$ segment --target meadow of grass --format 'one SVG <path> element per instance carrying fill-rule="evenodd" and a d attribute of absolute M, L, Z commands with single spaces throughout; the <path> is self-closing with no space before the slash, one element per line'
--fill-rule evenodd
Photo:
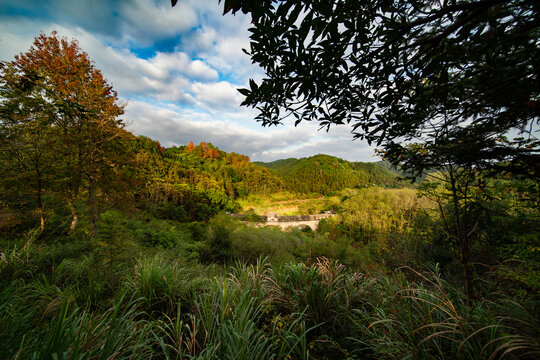
<path fill-rule="evenodd" d="M 280 215 L 296 215 L 313 214 L 321 212 L 326 209 L 331 207 L 331 204 L 339 201 L 339 196 L 323 196 L 319 194 L 299 194 L 287 192 L 279 192 L 265 196 L 259 195 L 251 195 L 243 199 L 239 199 L 238 202 L 244 212 L 252 212 L 259 215 L 263 215 L 272 213 L 276 213 Z"/>

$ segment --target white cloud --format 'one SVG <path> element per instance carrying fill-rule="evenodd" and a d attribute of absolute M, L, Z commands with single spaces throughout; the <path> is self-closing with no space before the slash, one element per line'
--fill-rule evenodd
<path fill-rule="evenodd" d="M 207 24 L 183 39 L 180 45 L 186 51 L 196 51 L 204 57 L 211 65 L 220 70 L 226 72 L 238 72 L 242 73 L 246 68 L 249 70 L 257 69 L 257 66 L 251 64 L 250 57 L 244 53 L 242 49 L 249 49 L 249 34 L 247 31 L 247 25 L 240 22 L 238 33 L 224 34 L 215 29 L 211 24 Z"/>
<path fill-rule="evenodd" d="M 288 129 L 282 128 L 252 130 L 224 117 L 219 117 L 198 111 L 182 110 L 176 111 L 172 109 L 141 102 L 131 101 L 126 108 L 125 119 L 129 125 L 129 129 L 138 134 L 143 134 L 158 140 L 165 145 L 184 145 L 192 141 L 198 143 L 203 141 L 210 142 L 227 151 L 233 151 L 245 154 L 261 153 L 276 148 L 282 148 L 297 145 L 307 141 L 315 135 L 310 131 L 299 128 Z"/>
<path fill-rule="evenodd" d="M 195 143 L 209 142 L 228 152 L 235 152 L 249 155 L 252 160 L 271 161 L 282 158 L 294 157 L 299 158 L 324 153 L 329 154 L 353 161 L 374 161 L 378 159 L 372 157 L 373 151 L 367 144 L 352 140 L 350 134 L 346 131 L 336 129 L 335 133 L 321 133 L 316 131 L 317 125 L 313 123 L 307 123 L 294 127 L 289 125 L 277 128 L 249 128 L 233 121 L 224 114 L 217 116 L 195 110 L 190 110 L 174 107 L 164 107 L 141 102 L 132 102 L 127 105 L 125 119 L 129 124 L 128 129 L 138 134 L 143 134 L 159 141 L 165 146 L 180 145 L 185 145 L 191 141 Z M 245 117 L 245 124 L 251 124 L 253 119 Z"/>
<path fill-rule="evenodd" d="M 219 76 L 218 72 L 202 60 L 198 59 L 193 60 L 184 52 L 164 53 L 157 53 L 154 57 L 147 59 L 140 59 L 127 48 L 118 49 L 104 44 L 99 38 L 81 28 L 68 28 L 55 24 L 44 24 L 31 21 L 18 22 L 7 22 L 0 25 L 0 30 L 7 33 L 11 29 L 18 30 L 17 43 L 10 40 L 2 52 L 3 58 L 12 58 L 15 53 L 28 50 L 35 34 L 29 29 L 41 28 L 47 34 L 56 29 L 60 36 L 77 39 L 81 48 L 85 50 L 103 73 L 105 77 L 123 97 L 130 98 L 143 96 L 152 97 L 158 100 L 183 103 L 192 105 L 196 102 L 201 106 L 211 109 L 221 109 L 239 106 L 241 99 L 240 94 L 236 91 L 237 86 L 224 81 L 218 82 Z M 20 48 L 21 43 L 29 44 L 24 48 Z"/>
<path fill-rule="evenodd" d="M 191 78 L 208 81 L 213 80 L 217 80 L 219 76 L 218 72 L 203 61 L 197 59 L 193 60 L 186 54 L 182 52 L 175 52 L 173 53 L 158 53 L 152 58 L 148 60 L 149 65 L 157 69 L 164 78 L 171 73 L 179 73 L 184 74 Z"/>
<path fill-rule="evenodd" d="M 173 37 L 180 33 L 188 31 L 197 25 L 198 21 L 198 17 L 192 6 L 184 1 L 180 1 L 173 9 L 168 1 L 163 1 L 157 2 L 149 0 L 133 0 L 121 3 L 118 10 L 118 19 L 121 23 L 121 38 L 124 44 L 129 43 L 138 44 L 138 46 L 150 46 L 161 39 L 169 37 Z"/>
<path fill-rule="evenodd" d="M 365 143 L 353 142 L 349 127 L 335 127 L 329 133 L 319 132 L 317 123 L 304 122 L 295 128 L 288 120 L 283 127 L 262 128 L 253 120 L 257 111 L 239 107 L 243 97 L 235 89 L 246 85 L 248 78 L 260 78 L 263 74 L 240 49 L 249 47 L 249 17 L 241 14 L 222 16 L 222 5 L 218 5 L 216 0 L 183 0 L 172 10 L 169 1 L 135 0 L 117 3 L 106 0 L 95 0 L 95 7 L 72 0 L 54 0 L 50 2 L 34 2 L 27 9 L 43 9 L 43 18 L 6 17 L 0 14 L 0 59 L 9 60 L 17 53 L 27 51 L 40 31 L 47 33 L 56 30 L 62 35 L 76 39 L 122 98 L 128 100 L 125 117 L 131 130 L 151 137 L 168 146 L 204 141 L 211 142 L 224 150 L 247 154 L 254 160 L 268 161 L 286 157 L 302 157 L 324 152 L 351 160 L 373 161 L 372 150 Z M 174 52 L 159 52 L 148 58 L 139 58 L 132 49 L 151 45 L 162 38 L 177 37 L 181 40 Z"/>
<path fill-rule="evenodd" d="M 211 110 L 218 110 L 226 108 L 238 108 L 242 100 L 242 97 L 238 91 L 236 86 L 222 80 L 221 82 L 208 84 L 198 83 L 193 84 L 192 89 L 196 99 L 200 105 Z"/>

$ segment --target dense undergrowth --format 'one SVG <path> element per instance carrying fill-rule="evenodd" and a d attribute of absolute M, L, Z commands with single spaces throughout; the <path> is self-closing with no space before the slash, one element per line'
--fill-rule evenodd
<path fill-rule="evenodd" d="M 78 233 L 32 239 L 23 250 L 28 238 L 3 240 L 0 265 L 0 354 L 6 359 L 144 359 L 397 359 L 463 359 L 536 358 L 540 353 L 536 287 L 520 293 L 508 277 L 484 276 L 477 286 L 482 289 L 480 298 L 469 308 L 459 286 L 443 280 L 439 265 L 410 264 L 423 269 L 421 273 L 409 267 L 392 268 L 380 266 L 382 253 L 372 246 L 359 246 L 340 238 L 331 239 L 328 234 L 297 231 L 282 232 L 274 228 L 256 228 L 219 216 L 208 224 L 132 218 L 111 210 L 101 217 L 99 238 L 91 239 L 83 223 Z"/>

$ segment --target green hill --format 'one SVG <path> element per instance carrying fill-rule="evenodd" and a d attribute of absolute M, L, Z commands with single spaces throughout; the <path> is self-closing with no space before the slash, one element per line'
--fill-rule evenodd
<path fill-rule="evenodd" d="M 256 164 L 272 170 L 274 170 L 278 172 L 282 172 L 286 171 L 295 167 L 300 160 L 295 158 L 289 158 L 285 159 L 280 159 L 275 161 L 269 162 L 253 162 Z"/>
<path fill-rule="evenodd" d="M 311 157 L 299 159 L 290 158 L 266 163 L 261 162 L 257 162 L 258 165 L 264 166 L 280 176 L 283 180 L 288 191 L 295 191 L 303 193 L 319 193 L 325 195 L 347 188 L 352 188 L 373 185 L 396 187 L 402 186 L 402 183 L 397 179 L 397 175 L 376 163 L 351 162 L 328 155 L 316 155 Z"/>
<path fill-rule="evenodd" d="M 237 206 L 236 199 L 252 194 L 267 195 L 284 189 L 283 181 L 277 175 L 266 168 L 251 162 L 248 156 L 223 151 L 209 143 L 202 143 L 196 146 L 192 143 L 186 146 L 163 148 L 158 142 L 143 136 L 139 136 L 135 144 L 137 178 L 144 183 L 139 188 L 142 193 L 137 197 L 145 199 L 144 203 L 155 209 L 165 208 L 165 211 L 184 211 L 169 207 L 182 207 L 190 219 L 205 219 L 219 210 L 234 211 Z"/>

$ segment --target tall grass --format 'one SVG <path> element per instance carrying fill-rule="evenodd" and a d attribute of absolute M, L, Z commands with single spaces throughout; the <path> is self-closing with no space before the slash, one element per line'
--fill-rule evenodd
<path fill-rule="evenodd" d="M 141 314 L 136 311 L 137 300 L 124 302 L 121 298 L 116 305 L 102 314 L 93 315 L 87 311 L 76 308 L 68 312 L 69 307 L 68 303 L 64 303 L 58 315 L 52 320 L 44 332 L 46 337 L 32 336 L 26 336 L 27 344 L 21 347 L 30 353 L 31 359 L 129 359 L 136 358 L 141 359 L 148 358 L 152 353 L 152 339 L 149 335 L 150 325 L 148 321 L 140 319 Z"/>
<path fill-rule="evenodd" d="M 191 311 L 195 300 L 199 292 L 203 291 L 209 282 L 207 278 L 208 274 L 203 273 L 203 268 L 196 265 L 185 266 L 180 260 L 170 260 L 163 254 L 159 253 L 151 257 L 143 257 L 139 259 L 134 267 L 132 274 L 127 277 L 126 285 L 130 292 L 144 303 L 145 310 L 151 312 L 156 311 L 159 313 L 171 313 L 177 306 L 181 306 L 182 310 Z"/>
<path fill-rule="evenodd" d="M 174 250 L 141 251 L 133 258 L 133 249 L 126 250 L 82 241 L 78 243 L 47 246 L 32 244 L 25 251 L 5 252 L 0 270 L 0 359 L 336 359 L 340 358 L 361 359 L 534 359 L 540 356 L 539 324 L 534 312 L 537 304 L 508 297 L 501 291 L 474 302 L 473 308 L 467 306 L 463 293 L 442 279 L 436 266 L 427 274 L 406 268 L 389 275 L 373 271 L 368 274 L 356 272 L 337 261 L 322 257 L 305 262 L 272 262 L 258 258 L 248 258 L 249 262 L 231 262 L 227 265 L 204 265 L 187 262 Z M 294 246 L 300 250 L 304 240 L 300 239 Z"/>
<path fill-rule="evenodd" d="M 247 266 L 240 264 L 233 268 L 229 276 L 214 281 L 207 293 L 200 295 L 195 302 L 195 310 L 182 320 L 179 308 L 175 318 L 167 318 L 160 327 L 160 332 L 156 335 L 166 358 L 227 359 L 272 359 L 309 358 L 306 336 L 310 329 L 306 329 L 304 313 L 296 314 L 294 320 L 285 328 L 280 325 L 278 321 L 265 320 L 265 307 L 266 299 L 264 285 L 264 278 L 269 266 L 260 261 L 256 264 Z"/>
<path fill-rule="evenodd" d="M 531 359 L 540 354 L 538 334 L 538 322 L 519 305 L 502 298 L 495 302 L 481 301 L 476 303 L 474 307 L 468 307 L 463 294 L 442 280 L 436 271 L 428 276 L 415 272 L 423 281 L 417 283 L 407 281 L 403 275 L 395 277 L 380 277 L 370 287 L 371 293 L 377 296 L 367 294 L 364 306 L 353 310 L 353 320 L 358 328 L 360 336 L 354 339 L 358 345 L 358 353 L 382 359 L 401 358 L 428 359 L 496 359 L 522 357 Z M 503 303 L 507 306 L 501 313 Z M 529 330 L 524 331 L 523 326 Z"/>

